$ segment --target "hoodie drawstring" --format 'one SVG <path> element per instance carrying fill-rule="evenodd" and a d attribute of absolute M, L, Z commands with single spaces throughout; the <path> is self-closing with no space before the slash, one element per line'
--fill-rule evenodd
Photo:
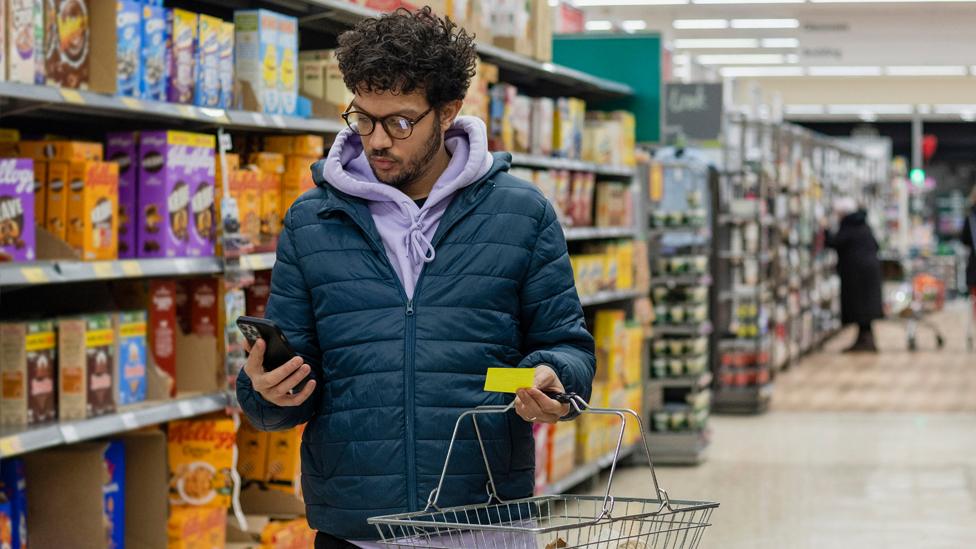
<path fill-rule="evenodd" d="M 428 210 L 421 210 L 419 214 L 415 217 L 413 216 L 409 206 L 406 203 L 400 204 L 402 212 L 410 222 L 410 226 L 405 237 L 405 244 L 414 263 L 429 263 L 434 260 L 436 253 L 432 243 L 424 233 L 425 228 L 424 221 Z"/>

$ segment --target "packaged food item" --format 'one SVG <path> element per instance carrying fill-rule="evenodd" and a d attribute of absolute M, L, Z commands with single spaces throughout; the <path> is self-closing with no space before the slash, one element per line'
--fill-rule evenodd
<path fill-rule="evenodd" d="M 106 145 L 106 156 L 108 160 L 117 164 L 119 173 L 118 192 L 118 258 L 131 258 L 136 257 L 136 228 L 135 224 L 137 207 L 137 170 L 135 161 L 137 157 L 137 136 L 134 132 L 108 133 Z"/>
<path fill-rule="evenodd" d="M 109 542 L 108 547 L 112 549 L 120 549 L 125 547 L 125 447 L 123 442 L 119 440 L 113 440 L 107 445 L 104 455 L 104 463 L 107 481 L 103 488 L 103 511 L 106 535 Z"/>
<path fill-rule="evenodd" d="M 44 226 L 46 218 L 46 192 L 47 162 L 43 160 L 34 160 L 34 220 L 36 226 Z"/>
<path fill-rule="evenodd" d="M 26 475 L 23 460 L 18 458 L 0 460 L 0 490 L 6 498 L 8 516 L 10 521 L 8 541 L 12 549 L 27 549 L 28 544 Z M 0 524 L 0 529 L 4 528 Z"/>
<path fill-rule="evenodd" d="M 276 243 L 282 226 L 281 217 L 281 177 L 262 171 L 259 175 L 261 216 L 260 221 L 260 240 L 263 245 L 273 247 Z"/>
<path fill-rule="evenodd" d="M 91 43 L 90 8 L 87 0 L 44 0 L 45 4 L 44 26 L 45 66 L 46 84 L 55 86 L 87 89 L 89 84 L 90 57 Z"/>
<path fill-rule="evenodd" d="M 322 157 L 324 149 L 324 138 L 319 135 L 308 134 L 292 136 L 286 135 L 268 136 L 264 138 L 264 151 L 285 155 L 295 155 L 295 158 L 311 157 L 316 160 Z M 286 171 L 290 171 L 293 167 L 291 157 L 287 156 Z"/>
<path fill-rule="evenodd" d="M 117 368 L 115 375 L 117 386 L 116 396 L 118 404 L 122 406 L 134 404 L 145 401 L 147 394 L 147 316 L 145 311 L 128 311 L 116 313 L 113 317 L 113 321 L 115 332 Z"/>
<path fill-rule="evenodd" d="M 198 18 L 197 14 L 177 8 L 167 11 L 167 24 L 170 42 L 167 97 L 170 102 L 188 104 L 193 102 L 196 82 L 195 75 L 196 49 L 198 34 Z"/>
<path fill-rule="evenodd" d="M 256 317 L 263 318 L 267 307 L 267 303 L 270 295 L 271 270 L 265 270 L 254 272 L 254 282 L 245 288 L 246 304 L 246 315 Z"/>
<path fill-rule="evenodd" d="M 59 383 L 58 404 L 61 420 L 82 419 L 114 412 L 115 406 L 113 377 L 115 369 L 115 349 L 114 332 L 110 315 L 98 314 L 72 318 L 58 320 Z"/>
<path fill-rule="evenodd" d="M 201 185 L 213 187 L 215 136 L 174 131 L 154 131 L 141 134 L 139 146 L 140 162 L 138 208 L 140 223 L 137 240 L 139 257 L 183 257 L 192 250 L 195 255 L 202 255 L 208 250 L 212 253 L 212 241 L 209 237 L 213 230 L 213 212 L 208 217 L 206 208 L 201 210 L 191 226 L 191 199 Z M 201 227 L 208 230 L 208 242 L 203 244 L 202 231 L 197 230 L 198 221 Z M 206 188 L 203 197 L 197 199 L 199 205 L 207 202 Z M 191 229 L 198 237 L 190 247 Z"/>
<path fill-rule="evenodd" d="M 295 115 L 297 106 L 298 94 L 298 25 L 296 17 L 277 14 L 277 55 L 278 59 L 277 82 L 280 105 L 279 113 L 287 115 Z"/>
<path fill-rule="evenodd" d="M 218 18 L 202 14 L 198 18 L 198 38 L 196 50 L 196 75 L 195 104 L 199 106 L 215 108 L 219 106 L 220 100 L 220 34 L 223 21 Z"/>
<path fill-rule="evenodd" d="M 173 506 L 171 510 L 167 526 L 168 543 L 166 549 L 223 549 L 226 538 L 226 528 L 227 514 L 225 509 L 217 507 Z"/>
<path fill-rule="evenodd" d="M 0 547 L 5 548 L 12 547 L 13 542 L 12 533 L 13 529 L 12 512 L 11 504 L 7 501 L 6 497 L 0 494 Z M 0 39 L 3 39 L 3 32 L 0 30 Z M 3 63 L 3 56 L 0 54 L 0 63 Z M 2 23 L 2 17 L 0 17 L 0 23 Z M 0 8 L 0 13 L 2 13 L 2 8 Z"/>
<path fill-rule="evenodd" d="M 544 98 L 536 98 L 532 100 L 531 125 L 531 153 L 536 155 L 550 156 L 552 153 L 553 137 L 553 119 L 555 107 L 555 101 L 551 98 L 542 97 Z"/>
<path fill-rule="evenodd" d="M 513 113 L 514 104 L 517 94 L 517 88 L 508 84 L 500 83 L 492 86 L 490 92 L 491 96 L 490 107 L 490 118 L 488 122 L 489 146 L 490 150 L 511 150 L 514 142 Z"/>
<path fill-rule="evenodd" d="M 284 220 L 288 209 L 305 192 L 315 187 L 311 167 L 319 158 L 314 156 L 288 155 L 286 159 L 286 169 L 282 183 L 281 210 L 280 219 Z"/>
<path fill-rule="evenodd" d="M 2 388 L 0 395 L 0 424 L 18 426 L 32 425 L 57 419 L 57 406 L 55 388 L 55 377 L 57 369 L 57 354 L 54 325 L 51 320 L 0 324 L 0 381 Z"/>
<path fill-rule="evenodd" d="M 7 80 L 28 84 L 35 84 L 37 75 L 39 71 L 38 62 L 41 58 L 38 53 L 41 48 L 41 41 L 38 35 L 43 29 L 43 2 L 39 0 L 11 0 L 7 3 L 8 10 L 6 14 L 6 44 L 0 40 L 0 50 L 6 48 L 7 62 Z M 4 31 L 0 30 L 0 36 Z M 4 53 L 0 53 L 1 59 Z"/>
<path fill-rule="evenodd" d="M 532 125 L 532 99 L 523 95 L 516 95 L 512 104 L 511 112 L 512 138 L 511 142 L 505 149 L 511 152 L 526 153 L 530 152 L 532 148 L 532 137 L 531 133 Z"/>
<path fill-rule="evenodd" d="M 45 209 L 46 215 L 45 228 L 56 237 L 62 240 L 66 239 L 67 221 L 68 189 L 68 181 L 70 174 L 70 163 L 65 161 L 53 160 L 47 163 L 47 171 L 45 179 Z"/>
<path fill-rule="evenodd" d="M 260 239 L 261 219 L 261 202 L 259 184 L 259 172 L 255 170 L 245 169 L 231 171 L 230 192 L 237 202 L 240 225 L 240 233 L 246 237 L 252 244 L 258 244 Z"/>
<path fill-rule="evenodd" d="M 177 285 L 174 281 L 168 280 L 152 279 L 149 286 L 148 336 L 149 346 L 149 354 L 154 365 L 170 378 L 170 396 L 176 396 L 176 332 L 179 328 L 177 321 L 177 308 L 176 301 Z"/>
<path fill-rule="evenodd" d="M 264 482 L 268 480 L 268 454 L 270 433 L 256 429 L 249 421 L 243 419 L 237 434 L 237 445 L 239 453 L 237 469 L 242 478 Z"/>
<path fill-rule="evenodd" d="M 80 252 L 82 260 L 103 260 L 116 259 L 118 250 L 118 164 L 111 162 L 82 161 L 70 163 L 70 189 L 68 198 L 66 242 Z"/>
<path fill-rule="evenodd" d="M 576 452 L 577 422 L 560 422 L 553 426 L 553 431 L 551 435 L 551 448 L 547 474 L 549 483 L 560 480 L 572 472 L 576 464 Z"/>
<path fill-rule="evenodd" d="M 204 175 L 204 170 L 200 170 L 199 177 L 195 182 L 196 186 L 190 201 L 190 236 L 187 248 L 187 256 L 213 256 L 215 252 L 217 233 L 216 195 L 215 188 L 215 164 L 212 156 L 214 151 L 210 147 L 209 151 L 210 157 L 209 168 Z"/>
<path fill-rule="evenodd" d="M 268 461 L 267 465 L 269 480 L 273 483 L 282 483 L 286 489 L 297 489 L 300 484 L 301 463 L 300 454 L 301 441 L 305 425 L 300 426 L 284 431 L 271 432 L 268 444 Z"/>
<path fill-rule="evenodd" d="M 262 10 L 237 10 L 234 14 L 235 36 L 235 58 L 236 78 L 240 82 L 244 109 L 267 113 L 281 113 L 281 101 L 278 83 L 279 61 L 277 30 L 279 26 L 278 14 L 270 11 Z"/>
<path fill-rule="evenodd" d="M 622 384 L 623 372 L 617 371 L 614 367 L 619 350 L 617 343 L 625 326 L 626 314 L 625 310 L 611 309 L 600 309 L 596 314 L 594 332 L 595 345 L 597 364 L 597 373 L 594 379 L 602 384 L 608 384 L 613 387 Z"/>
<path fill-rule="evenodd" d="M 218 107 L 226 109 L 236 108 L 235 97 L 234 46 L 235 30 L 234 23 L 222 21 L 218 33 L 218 79 L 220 90 Z"/>
<path fill-rule="evenodd" d="M 115 93 L 122 96 L 139 97 L 140 93 L 141 68 L 142 60 L 142 15 L 143 7 L 140 1 L 132 0 L 117 0 L 116 27 L 117 37 L 116 60 L 117 64 L 116 87 Z"/>
<path fill-rule="evenodd" d="M 31 261 L 35 259 L 35 211 L 34 202 L 35 198 L 34 187 L 34 160 L 27 158 L 0 159 L 0 261 Z"/>
<path fill-rule="evenodd" d="M 172 505 L 209 506 L 225 510 L 230 504 L 233 485 L 231 472 L 236 434 L 233 420 L 227 418 L 182 420 L 169 423 L 168 432 L 168 452 L 170 471 L 170 501 Z"/>
<path fill-rule="evenodd" d="M 166 101 L 168 90 L 168 73 L 166 33 L 167 25 L 165 9 L 160 4 L 144 3 L 142 7 L 141 35 L 142 61 L 140 68 L 140 89 L 142 98 L 155 101 Z"/>
<path fill-rule="evenodd" d="M 218 279 L 209 277 L 191 279 L 189 284 L 190 332 L 202 336 L 216 337 L 218 325 Z"/>
<path fill-rule="evenodd" d="M 20 144 L 21 136 L 19 130 L 8 128 L 0 128 L 0 157 L 8 157 L 21 156 L 20 149 Z"/>
<path fill-rule="evenodd" d="M 68 161 L 104 161 L 104 148 L 102 144 L 98 142 L 56 140 L 43 142 L 44 154 L 49 158 Z"/>

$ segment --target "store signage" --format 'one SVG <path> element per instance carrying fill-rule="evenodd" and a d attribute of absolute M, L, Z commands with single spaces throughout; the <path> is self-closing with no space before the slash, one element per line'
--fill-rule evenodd
<path fill-rule="evenodd" d="M 691 84 L 667 83 L 664 90 L 664 126 L 666 135 L 680 135 L 691 141 L 711 141 L 719 139 L 721 133 L 723 105 L 723 84 L 689 83 Z"/>

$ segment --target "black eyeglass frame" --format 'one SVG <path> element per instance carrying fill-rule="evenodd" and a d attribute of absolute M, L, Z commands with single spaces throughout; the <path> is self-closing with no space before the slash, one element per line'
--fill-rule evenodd
<path fill-rule="evenodd" d="M 413 119 L 400 114 L 394 114 L 379 118 L 372 115 L 364 111 L 354 108 L 343 113 L 341 116 L 351 130 L 358 135 L 362 137 L 366 137 L 374 133 L 378 123 L 383 125 L 384 130 L 391 139 L 404 140 L 411 137 L 415 127 L 421 120 L 434 110 L 433 105 L 417 117 Z M 387 121 L 396 117 L 404 119 L 409 123 L 409 133 L 403 137 L 394 136 L 387 125 Z M 372 129 L 367 133 L 362 133 L 353 127 L 352 123 L 349 120 L 349 116 L 353 114 L 359 114 L 364 116 L 370 120 L 372 124 Z"/>

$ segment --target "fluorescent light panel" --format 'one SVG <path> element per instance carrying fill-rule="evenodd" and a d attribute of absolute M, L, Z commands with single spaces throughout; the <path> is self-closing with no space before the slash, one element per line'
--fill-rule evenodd
<path fill-rule="evenodd" d="M 777 66 L 767 67 L 758 66 L 760 67 L 724 67 L 719 71 L 723 77 L 784 77 L 803 76 L 804 72 L 802 67 Z"/>
<path fill-rule="evenodd" d="M 731 28 L 738 29 L 792 29 L 799 28 L 799 20 L 795 19 L 732 19 L 730 23 Z"/>
<path fill-rule="evenodd" d="M 948 66 L 924 65 L 922 66 L 891 66 L 885 67 L 885 74 L 891 76 L 965 76 L 968 72 L 965 66 Z"/>
<path fill-rule="evenodd" d="M 611 22 L 606 20 L 593 20 L 585 22 L 585 29 L 588 31 L 605 31 L 610 30 L 614 27 Z"/>
<path fill-rule="evenodd" d="M 673 43 L 676 49 L 716 49 L 739 48 L 757 48 L 760 40 L 748 38 L 705 38 L 703 39 L 675 39 Z"/>
<path fill-rule="evenodd" d="M 880 76 L 882 73 L 882 68 L 879 66 L 811 66 L 807 68 L 809 76 Z"/>
<path fill-rule="evenodd" d="M 681 30 L 700 30 L 727 29 L 729 26 L 729 21 L 725 19 L 677 19 L 673 21 L 673 28 Z"/>
<path fill-rule="evenodd" d="M 913 106 L 909 104 L 833 104 L 828 106 L 828 111 L 830 114 L 843 115 L 862 115 L 866 113 L 874 114 L 895 115 L 905 115 L 913 113 Z"/>
<path fill-rule="evenodd" d="M 647 22 L 644 20 L 626 20 L 621 23 L 621 28 L 628 32 L 633 32 L 645 30 L 647 27 Z"/>
<path fill-rule="evenodd" d="M 777 65 L 785 63 L 785 56 L 778 54 L 709 54 L 697 56 L 697 61 L 704 65 L 733 65 L 737 64 L 770 65 Z"/>
<path fill-rule="evenodd" d="M 797 48 L 799 45 L 799 40 L 795 38 L 765 38 L 760 41 L 763 48 Z"/>
<path fill-rule="evenodd" d="M 794 104 L 790 105 L 786 105 L 784 108 L 785 113 L 789 115 L 817 115 L 825 113 L 825 108 L 823 105 L 815 104 Z"/>

